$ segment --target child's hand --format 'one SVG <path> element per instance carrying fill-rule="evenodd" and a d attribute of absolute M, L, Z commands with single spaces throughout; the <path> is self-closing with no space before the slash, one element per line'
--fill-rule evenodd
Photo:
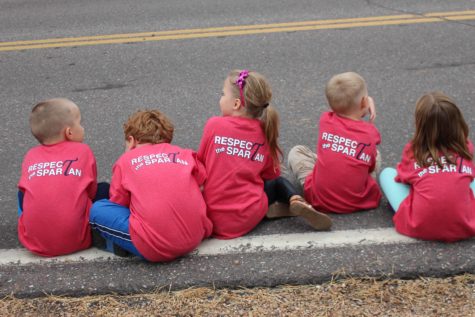
<path fill-rule="evenodd" d="M 369 96 L 367 98 L 368 112 L 370 117 L 369 118 L 370 122 L 373 123 L 376 117 L 376 110 L 373 98 Z"/>

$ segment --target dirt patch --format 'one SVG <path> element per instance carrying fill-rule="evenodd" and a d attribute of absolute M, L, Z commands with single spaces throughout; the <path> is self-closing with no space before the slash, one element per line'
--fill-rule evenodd
<path fill-rule="evenodd" d="M 93 296 L 76 298 L 52 296 L 32 299 L 18 299 L 10 296 L 0 300 L 0 316 L 176 316 L 475 316 L 475 275 L 468 274 L 443 279 L 435 278 L 422 278 L 415 280 L 376 279 L 370 278 L 361 279 L 350 278 L 333 281 L 320 285 L 282 286 L 274 288 L 229 289 L 193 288 L 172 293 L 162 289 L 154 293 L 125 296 L 110 295 L 106 296 Z"/>

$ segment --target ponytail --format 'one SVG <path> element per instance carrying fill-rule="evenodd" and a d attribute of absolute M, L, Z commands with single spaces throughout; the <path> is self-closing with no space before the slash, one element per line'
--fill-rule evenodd
<path fill-rule="evenodd" d="M 274 164 L 274 168 L 278 168 L 280 164 L 280 161 L 283 155 L 282 151 L 278 143 L 279 131 L 279 115 L 275 108 L 271 106 L 267 106 L 264 110 L 261 117 L 261 124 L 265 134 L 267 142 L 269 146 L 272 159 Z"/>
<path fill-rule="evenodd" d="M 280 162 L 283 155 L 282 151 L 278 143 L 279 131 L 279 116 L 277 110 L 268 104 L 272 98 L 272 90 L 267 80 L 264 76 L 257 72 L 245 70 L 232 70 L 228 76 L 234 96 L 240 99 L 249 117 L 257 119 L 259 118 L 261 122 L 261 127 L 264 131 L 265 137 L 270 149 L 270 153 L 273 160 L 274 168 L 279 168 Z"/>

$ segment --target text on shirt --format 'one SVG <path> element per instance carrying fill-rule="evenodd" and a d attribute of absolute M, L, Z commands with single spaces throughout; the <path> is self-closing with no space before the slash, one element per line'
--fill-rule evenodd
<path fill-rule="evenodd" d="M 471 167 L 464 165 L 463 162 L 464 161 L 462 157 L 456 157 L 456 164 L 450 164 L 444 155 L 440 157 L 440 162 L 442 165 L 442 167 L 438 166 L 435 162 L 430 166 L 424 169 L 418 173 L 418 176 L 421 177 L 428 173 L 428 174 L 447 173 L 454 173 L 467 174 L 472 175 L 472 171 Z M 414 166 L 415 170 L 422 168 L 415 161 Z M 428 161 L 431 162 L 433 158 L 429 158 Z"/>
<path fill-rule="evenodd" d="M 370 163 L 371 159 L 370 155 L 363 152 L 366 148 L 370 146 L 371 144 L 360 143 L 354 140 L 337 135 L 325 132 L 322 132 L 321 139 L 327 143 L 322 143 L 322 149 L 329 149 L 334 152 L 340 153 L 344 155 L 357 158 L 357 159 L 365 162 Z"/>
<path fill-rule="evenodd" d="M 80 177 L 82 174 L 82 170 L 77 168 L 73 168 L 73 163 L 77 162 L 79 158 L 61 161 L 55 161 L 34 163 L 34 164 L 28 166 L 28 174 L 29 172 L 28 180 L 35 176 L 39 177 L 46 176 L 55 176 L 59 175 L 70 176 L 76 176 Z"/>
<path fill-rule="evenodd" d="M 235 156 L 248 159 L 253 161 L 264 162 L 264 155 L 257 152 L 265 144 L 261 143 L 257 143 L 238 139 L 229 137 L 219 136 L 214 136 L 214 144 L 223 145 L 215 150 L 217 154 L 224 153 L 228 155 Z"/>
<path fill-rule="evenodd" d="M 170 163 L 174 164 L 189 165 L 188 161 L 179 158 L 178 155 L 181 152 L 176 152 L 174 153 L 157 153 L 139 156 L 131 159 L 131 165 L 137 170 L 144 166 L 148 166 L 154 164 L 161 164 Z"/>

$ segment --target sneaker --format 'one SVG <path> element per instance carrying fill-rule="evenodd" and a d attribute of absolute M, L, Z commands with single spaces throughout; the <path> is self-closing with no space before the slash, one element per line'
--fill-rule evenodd
<path fill-rule="evenodd" d="M 120 247 L 111 241 L 106 239 L 102 236 L 98 230 L 94 229 L 91 230 L 92 236 L 92 246 L 98 248 L 98 249 L 107 251 L 112 253 L 120 257 L 128 257 L 132 256 L 132 254 L 126 250 Z"/>
<path fill-rule="evenodd" d="M 92 238 L 92 246 L 102 250 L 105 250 L 107 247 L 107 243 L 105 238 L 103 237 L 102 236 L 98 230 L 94 229 L 91 230 Z"/>
<path fill-rule="evenodd" d="M 115 244 L 113 244 L 113 253 L 118 256 L 121 257 L 131 257 L 132 255 L 133 254 Z"/>
<path fill-rule="evenodd" d="M 332 222 L 331 218 L 327 215 L 323 213 L 316 211 L 302 196 L 296 195 L 290 198 L 290 211 L 293 215 L 303 217 L 315 230 L 328 230 L 332 226 Z"/>
<path fill-rule="evenodd" d="M 269 206 L 266 215 L 267 218 L 273 218 L 290 217 L 295 216 L 294 214 L 290 212 L 289 204 L 282 203 L 278 202 L 275 202 Z"/>

